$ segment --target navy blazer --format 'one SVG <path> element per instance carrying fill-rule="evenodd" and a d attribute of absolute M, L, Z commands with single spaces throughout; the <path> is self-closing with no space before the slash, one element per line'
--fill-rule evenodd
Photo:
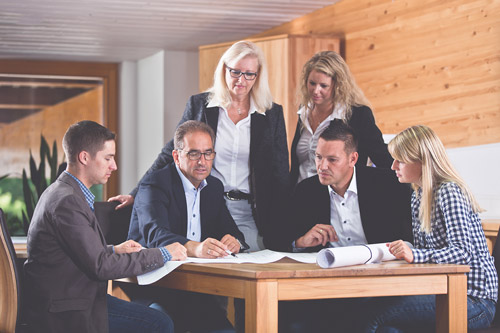
<path fill-rule="evenodd" d="M 128 238 L 136 241 L 147 248 L 165 246 L 177 242 L 184 244 L 188 241 L 186 237 L 187 229 L 187 205 L 183 185 L 174 163 L 171 163 L 164 168 L 156 171 L 147 176 L 140 185 L 134 204 Z M 225 235 L 230 234 L 244 243 L 244 237 L 237 227 L 226 206 L 223 196 L 223 186 L 220 180 L 211 176 L 207 176 L 207 186 L 200 191 L 200 213 L 201 237 L 202 241 L 209 237 L 219 240 Z"/>
<path fill-rule="evenodd" d="M 370 108 L 366 106 L 353 106 L 351 118 L 348 121 L 348 125 L 353 129 L 357 136 L 358 140 L 358 152 L 359 156 L 356 166 L 366 166 L 368 157 L 369 157 L 377 167 L 390 168 L 392 164 L 393 160 L 387 149 L 387 146 L 384 142 L 382 134 L 377 126 L 372 112 Z M 292 186 L 296 184 L 299 176 L 299 164 L 296 152 L 297 147 L 303 128 L 301 119 L 299 117 L 291 149 L 291 182 Z"/>
<path fill-rule="evenodd" d="M 372 244 L 392 241 L 400 239 L 413 242 L 411 211 L 411 188 L 406 184 L 400 184 L 394 172 L 387 169 L 368 167 L 356 167 L 356 179 L 360 212 L 363 229 L 368 243 Z M 275 241 L 277 250 L 290 251 L 292 242 L 306 233 L 316 224 L 330 224 L 330 198 L 328 187 L 321 184 L 317 175 L 306 179 L 297 185 L 292 196 L 287 224 L 282 227 L 282 236 L 278 235 Z M 309 251 L 319 251 L 323 246 L 313 248 Z"/>
<path fill-rule="evenodd" d="M 286 138 L 286 132 L 282 109 L 280 105 L 273 103 L 272 109 L 266 110 L 265 115 L 256 112 L 251 115 L 250 160 L 250 189 L 252 196 L 253 215 L 260 234 L 264 237 L 264 242 L 267 248 L 267 236 L 273 233 L 276 221 L 282 218 L 289 196 L 289 165 L 288 148 Z M 208 123 L 216 134 L 219 114 L 219 107 L 207 107 L 208 92 L 190 96 L 183 115 L 178 125 L 190 120 L 196 120 Z M 147 175 L 156 170 L 160 169 L 173 161 L 172 152 L 174 147 L 172 139 L 164 147 L 151 167 L 139 182 L 140 185 Z M 130 193 L 135 196 L 137 188 Z"/>

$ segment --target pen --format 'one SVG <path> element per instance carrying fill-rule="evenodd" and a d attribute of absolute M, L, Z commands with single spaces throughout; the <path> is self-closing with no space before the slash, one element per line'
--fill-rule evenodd
<path fill-rule="evenodd" d="M 230 251 L 229 250 L 225 250 L 227 254 L 232 255 L 230 256 L 236 257 L 236 255 Z"/>

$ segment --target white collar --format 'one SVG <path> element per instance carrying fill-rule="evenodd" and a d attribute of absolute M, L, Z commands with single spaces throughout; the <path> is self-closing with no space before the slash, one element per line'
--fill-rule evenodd
<path fill-rule="evenodd" d="M 186 192 L 190 191 L 194 189 L 195 190 L 201 191 L 203 188 L 207 186 L 207 182 L 205 178 L 200 184 L 198 188 L 195 188 L 195 187 L 186 177 L 180 169 L 176 163 L 175 166 L 183 184 L 184 192 Z"/>
<path fill-rule="evenodd" d="M 222 103 L 215 97 L 213 97 L 209 102 L 207 105 L 207 107 L 218 107 L 223 109 L 226 111 L 227 111 L 222 105 Z M 255 105 L 254 101 L 252 97 L 250 97 L 250 103 L 249 114 L 252 114 L 258 111 Z M 264 115 L 267 113 L 263 112 L 262 115 Z"/>
<path fill-rule="evenodd" d="M 354 193 L 357 194 L 357 190 L 356 171 L 356 167 L 354 167 L 352 177 L 349 185 L 346 191 L 346 193 L 349 192 L 349 191 Z M 337 194 L 333 189 L 331 186 L 328 186 L 330 197 L 332 193 L 332 192 L 336 194 Z M 345 193 L 344 196 L 345 198 Z"/>

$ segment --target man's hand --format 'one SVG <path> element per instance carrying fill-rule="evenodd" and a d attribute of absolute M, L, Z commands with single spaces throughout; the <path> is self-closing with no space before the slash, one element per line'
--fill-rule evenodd
<path fill-rule="evenodd" d="M 325 246 L 327 242 L 334 242 L 338 241 L 337 235 L 332 225 L 321 224 L 317 224 L 312 228 L 305 234 L 301 237 L 295 241 L 295 248 L 304 248 L 313 247 L 317 246 L 321 244 L 321 245 Z"/>
<path fill-rule="evenodd" d="M 393 242 L 386 244 L 389 248 L 389 252 L 394 255 L 397 259 L 403 259 L 409 263 L 413 262 L 414 258 L 412 250 L 405 242 L 401 240 L 398 240 Z"/>
<path fill-rule="evenodd" d="M 221 242 L 215 239 L 211 238 L 206 238 L 203 242 L 189 241 L 185 244 L 187 251 L 188 256 L 193 257 L 204 258 L 208 258 L 212 259 L 226 256 L 227 254 L 226 249 L 227 251 L 227 246 Z"/>
<path fill-rule="evenodd" d="M 235 253 L 239 253 L 240 249 L 240 244 L 236 238 L 229 234 L 227 234 L 221 239 L 221 243 L 223 243 L 227 248 L 230 252 Z"/>
<path fill-rule="evenodd" d="M 187 249 L 183 245 L 178 242 L 176 242 L 166 246 L 165 247 L 168 251 L 172 257 L 171 261 L 181 261 L 186 260 L 187 256 Z"/>
<path fill-rule="evenodd" d="M 108 202 L 114 201 L 118 201 L 121 203 L 115 207 L 116 210 L 130 205 L 133 204 L 134 200 L 134 197 L 130 195 L 118 195 L 108 199 Z"/>
<path fill-rule="evenodd" d="M 142 248 L 142 246 L 138 243 L 132 240 L 128 240 L 118 245 L 115 245 L 114 248 L 115 253 L 119 254 L 128 253 L 139 252 Z"/>

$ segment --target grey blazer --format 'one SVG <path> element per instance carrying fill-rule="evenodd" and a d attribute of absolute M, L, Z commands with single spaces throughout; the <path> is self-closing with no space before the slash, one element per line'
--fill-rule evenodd
<path fill-rule="evenodd" d="M 264 243 L 268 248 L 267 240 L 268 236 L 276 232 L 276 222 L 285 217 L 283 216 L 289 196 L 289 160 L 285 126 L 282 107 L 274 102 L 272 107 L 263 114 L 255 113 L 251 115 L 250 162 L 250 189 L 252 196 L 253 215 L 260 233 L 264 238 Z M 216 134 L 219 112 L 219 107 L 207 107 L 208 92 L 190 96 L 183 115 L 178 125 L 190 120 L 196 120 L 204 122 L 211 126 Z M 174 145 L 172 139 L 164 147 L 150 168 L 139 182 L 140 185 L 147 175 L 154 171 L 162 168 L 173 161 L 172 152 Z M 135 196 L 138 188 L 130 193 Z"/>
<path fill-rule="evenodd" d="M 107 289 L 107 280 L 142 274 L 164 265 L 160 249 L 149 249 L 129 254 L 114 254 L 111 246 L 107 246 L 103 235 L 93 211 L 89 207 L 82 192 L 77 183 L 70 175 L 63 173 L 42 195 L 37 205 L 29 228 L 27 241 L 28 257 L 24 267 L 25 271 L 27 295 L 27 317 L 31 327 L 36 327 L 39 332 L 108 332 L 108 317 L 106 297 Z"/>

